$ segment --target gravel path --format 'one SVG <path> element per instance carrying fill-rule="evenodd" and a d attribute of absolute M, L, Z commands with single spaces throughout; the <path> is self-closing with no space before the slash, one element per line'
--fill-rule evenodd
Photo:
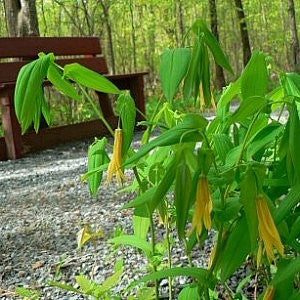
<path fill-rule="evenodd" d="M 128 233 L 132 233 L 132 212 L 128 210 L 120 210 L 122 206 L 135 196 L 128 193 L 118 193 L 118 186 L 113 185 L 109 186 L 103 185 L 97 197 L 91 197 L 88 190 L 87 183 L 80 182 L 80 176 L 86 172 L 87 158 L 87 151 L 90 141 L 62 145 L 15 161 L 0 162 L 0 299 L 7 299 L 17 298 L 13 293 L 16 286 L 35 288 L 41 291 L 42 299 L 84 299 L 83 297 L 48 286 L 47 282 L 52 279 L 76 285 L 74 277 L 80 274 L 84 274 L 99 282 L 111 275 L 115 261 L 122 256 L 124 260 L 125 271 L 120 282 L 115 291 L 123 291 L 122 299 L 127 299 L 124 290 L 132 280 L 137 279 L 143 274 L 147 272 L 147 261 L 135 249 L 127 247 L 112 254 L 113 250 L 106 241 L 113 233 L 118 226 Z M 76 237 L 83 224 L 89 224 L 95 229 L 101 229 L 106 235 L 95 244 L 91 243 L 82 249 L 78 251 Z M 214 234 L 212 234 L 203 248 L 193 252 L 193 262 L 198 266 L 207 266 Z M 187 258 L 177 240 L 176 245 L 173 249 L 174 258 L 173 263 L 177 266 L 188 265 Z M 244 277 L 247 272 L 247 268 L 243 268 L 234 275 L 229 283 L 231 287 L 235 288 L 240 277 Z M 162 296 L 168 294 L 167 280 L 162 280 L 161 285 Z M 176 284 L 179 288 L 187 284 L 187 278 L 176 278 Z M 136 133 L 134 147 L 138 148 L 140 144 L 141 133 Z M 129 172 L 126 176 L 132 178 L 133 174 Z M 164 231 L 161 227 L 159 234 L 163 235 Z"/>
<path fill-rule="evenodd" d="M 80 181 L 80 175 L 86 172 L 88 141 L 59 146 L 15 161 L 0 162 L 0 299 L 10 299 L 15 296 L 8 291 L 14 291 L 16 286 L 37 288 L 41 291 L 42 299 L 83 299 L 79 296 L 53 288 L 47 286 L 47 281 L 51 279 L 62 280 L 74 284 L 74 277 L 79 274 L 85 274 L 96 280 L 101 281 L 111 274 L 116 257 L 124 256 L 126 271 L 122 277 L 122 281 L 116 290 L 121 291 L 134 279 L 139 278 L 141 273 L 146 272 L 146 259 L 132 248 L 117 252 L 114 256 L 109 256 L 112 251 L 110 247 L 106 242 L 118 225 L 128 232 L 132 233 L 131 216 L 131 211 L 119 209 L 134 196 L 129 194 L 117 193 L 118 186 L 103 186 L 98 196 L 94 198 L 89 195 L 87 184 Z M 82 225 L 87 223 L 97 229 L 101 229 L 106 236 L 95 245 L 91 244 L 81 250 L 77 249 L 76 236 Z M 174 263 L 178 265 L 186 264 L 187 259 L 180 248 L 174 248 L 176 255 Z M 135 147 L 139 147 L 141 134 L 135 136 Z M 162 281 L 162 290 L 167 292 L 167 281 Z M 184 277 L 177 279 L 181 285 L 185 283 Z M 133 177 L 129 172 L 126 176 Z M 63 262 L 62 268 L 57 267 Z"/>

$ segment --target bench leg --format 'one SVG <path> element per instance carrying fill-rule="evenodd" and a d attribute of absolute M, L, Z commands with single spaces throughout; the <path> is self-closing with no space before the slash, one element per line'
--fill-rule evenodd
<path fill-rule="evenodd" d="M 21 128 L 16 117 L 16 116 L 13 104 L 13 90 L 9 90 L 8 95 L 0 97 L 0 103 L 2 110 L 2 125 L 4 130 L 4 134 L 8 159 L 16 159 L 22 157 L 23 151 L 22 139 L 21 132 Z"/>
<path fill-rule="evenodd" d="M 99 92 L 96 92 L 97 95 L 99 100 L 99 104 L 101 108 L 103 114 L 106 119 L 114 115 L 114 113 L 112 107 L 111 102 L 107 94 Z"/>

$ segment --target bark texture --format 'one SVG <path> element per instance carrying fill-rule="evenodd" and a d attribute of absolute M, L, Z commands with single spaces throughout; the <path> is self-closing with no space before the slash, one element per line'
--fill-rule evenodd
<path fill-rule="evenodd" d="M 210 15 L 211 25 L 211 30 L 219 42 L 218 25 L 217 12 L 216 5 L 216 1 L 214 0 L 209 0 Z M 215 63 L 215 86 L 218 90 L 222 90 L 222 89 L 225 85 L 225 80 L 224 73 L 222 67 Z"/>
<path fill-rule="evenodd" d="M 243 51 L 243 62 L 245 67 L 251 57 L 251 49 L 250 44 L 249 37 L 246 20 L 244 11 L 243 6 L 242 0 L 235 0 L 235 2 L 236 10 L 240 25 L 240 30 L 242 43 Z"/>
<path fill-rule="evenodd" d="M 36 0 L 4 0 L 5 8 L 6 19 L 8 30 L 9 36 L 13 37 L 18 36 L 39 36 L 39 30 L 37 14 L 36 7 Z"/>
<path fill-rule="evenodd" d="M 289 7 L 288 7 L 290 23 L 291 37 L 292 58 L 292 62 L 294 71 L 299 71 L 300 69 L 300 50 L 298 34 L 297 30 L 296 17 L 294 2 L 294 0 L 289 0 Z"/>

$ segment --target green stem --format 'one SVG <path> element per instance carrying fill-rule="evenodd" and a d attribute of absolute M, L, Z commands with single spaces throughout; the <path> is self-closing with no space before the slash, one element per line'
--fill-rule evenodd
<path fill-rule="evenodd" d="M 112 128 L 109 123 L 108 123 L 104 117 L 102 112 L 100 108 L 97 107 L 93 100 L 86 91 L 79 83 L 78 85 L 86 99 L 88 100 L 91 105 L 92 105 L 93 109 L 99 118 L 104 124 L 112 136 L 114 137 L 114 132 Z"/>
<path fill-rule="evenodd" d="M 184 240 L 184 244 L 186 251 L 187 258 L 189 263 L 190 267 L 194 267 L 190 254 L 190 252 L 188 250 L 187 240 L 185 238 Z"/>
<path fill-rule="evenodd" d="M 148 211 L 150 215 L 150 224 L 151 240 L 153 256 L 155 253 L 156 240 L 155 235 L 155 229 L 154 225 L 153 218 L 152 214 L 150 214 L 150 210 L 148 206 Z M 156 299 L 159 300 L 159 284 L 158 280 L 155 280 L 155 291 Z M 153 265 L 153 269 L 155 273 L 157 270 L 157 269 L 156 265 Z"/>
<path fill-rule="evenodd" d="M 167 207 L 166 224 L 166 238 L 167 242 L 168 256 L 168 266 L 170 270 L 172 267 L 172 256 L 171 252 L 170 235 L 170 227 L 169 216 L 168 209 L 168 205 L 167 203 Z M 172 300 L 173 298 L 173 294 L 172 279 L 173 278 L 169 277 L 169 300 Z"/>

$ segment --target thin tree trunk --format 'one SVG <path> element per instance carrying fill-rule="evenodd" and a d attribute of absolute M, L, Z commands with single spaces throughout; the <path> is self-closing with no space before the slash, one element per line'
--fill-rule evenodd
<path fill-rule="evenodd" d="M 37 17 L 36 4 L 35 0 L 4 0 L 6 17 L 7 24 L 9 36 L 39 36 L 38 18 Z"/>
<path fill-rule="evenodd" d="M 244 10 L 243 7 L 242 0 L 235 0 L 235 2 L 236 10 L 240 25 L 240 30 L 242 42 L 243 50 L 243 59 L 244 65 L 245 67 L 251 57 L 251 51 L 248 32 L 247 27 Z"/>
<path fill-rule="evenodd" d="M 179 3 L 179 27 L 181 35 L 181 36 L 182 41 L 185 33 L 184 24 L 184 18 L 182 5 L 182 1 L 180 0 Z"/>
<path fill-rule="evenodd" d="M 215 0 L 209 0 L 210 15 L 211 25 L 211 30 L 217 39 L 218 40 L 219 40 L 218 27 L 217 15 L 216 4 Z M 215 79 L 215 86 L 218 90 L 222 90 L 222 89 L 225 85 L 225 80 L 224 73 L 222 67 L 215 63 L 215 72 L 216 70 Z"/>
<path fill-rule="evenodd" d="M 290 23 L 290 28 L 292 36 L 291 44 L 292 50 L 292 59 L 293 67 L 294 71 L 299 71 L 300 67 L 300 51 L 299 40 L 297 31 L 296 18 L 294 2 L 294 0 L 289 0 L 289 7 L 288 7 Z"/>
<path fill-rule="evenodd" d="M 129 6 L 130 10 L 131 22 L 131 34 L 133 50 L 133 64 L 134 70 L 136 73 L 137 69 L 137 63 L 136 46 L 136 42 L 135 25 L 134 19 L 133 6 L 133 2 L 134 1 L 130 0 L 130 4 Z"/>
<path fill-rule="evenodd" d="M 100 4 L 101 4 L 103 10 L 104 18 L 104 19 L 106 26 L 107 31 L 109 48 L 111 61 L 111 66 L 112 72 L 114 75 L 116 71 L 115 66 L 115 60 L 113 42 L 112 31 L 110 22 L 109 13 L 109 6 L 106 5 L 104 0 L 101 0 Z"/>

